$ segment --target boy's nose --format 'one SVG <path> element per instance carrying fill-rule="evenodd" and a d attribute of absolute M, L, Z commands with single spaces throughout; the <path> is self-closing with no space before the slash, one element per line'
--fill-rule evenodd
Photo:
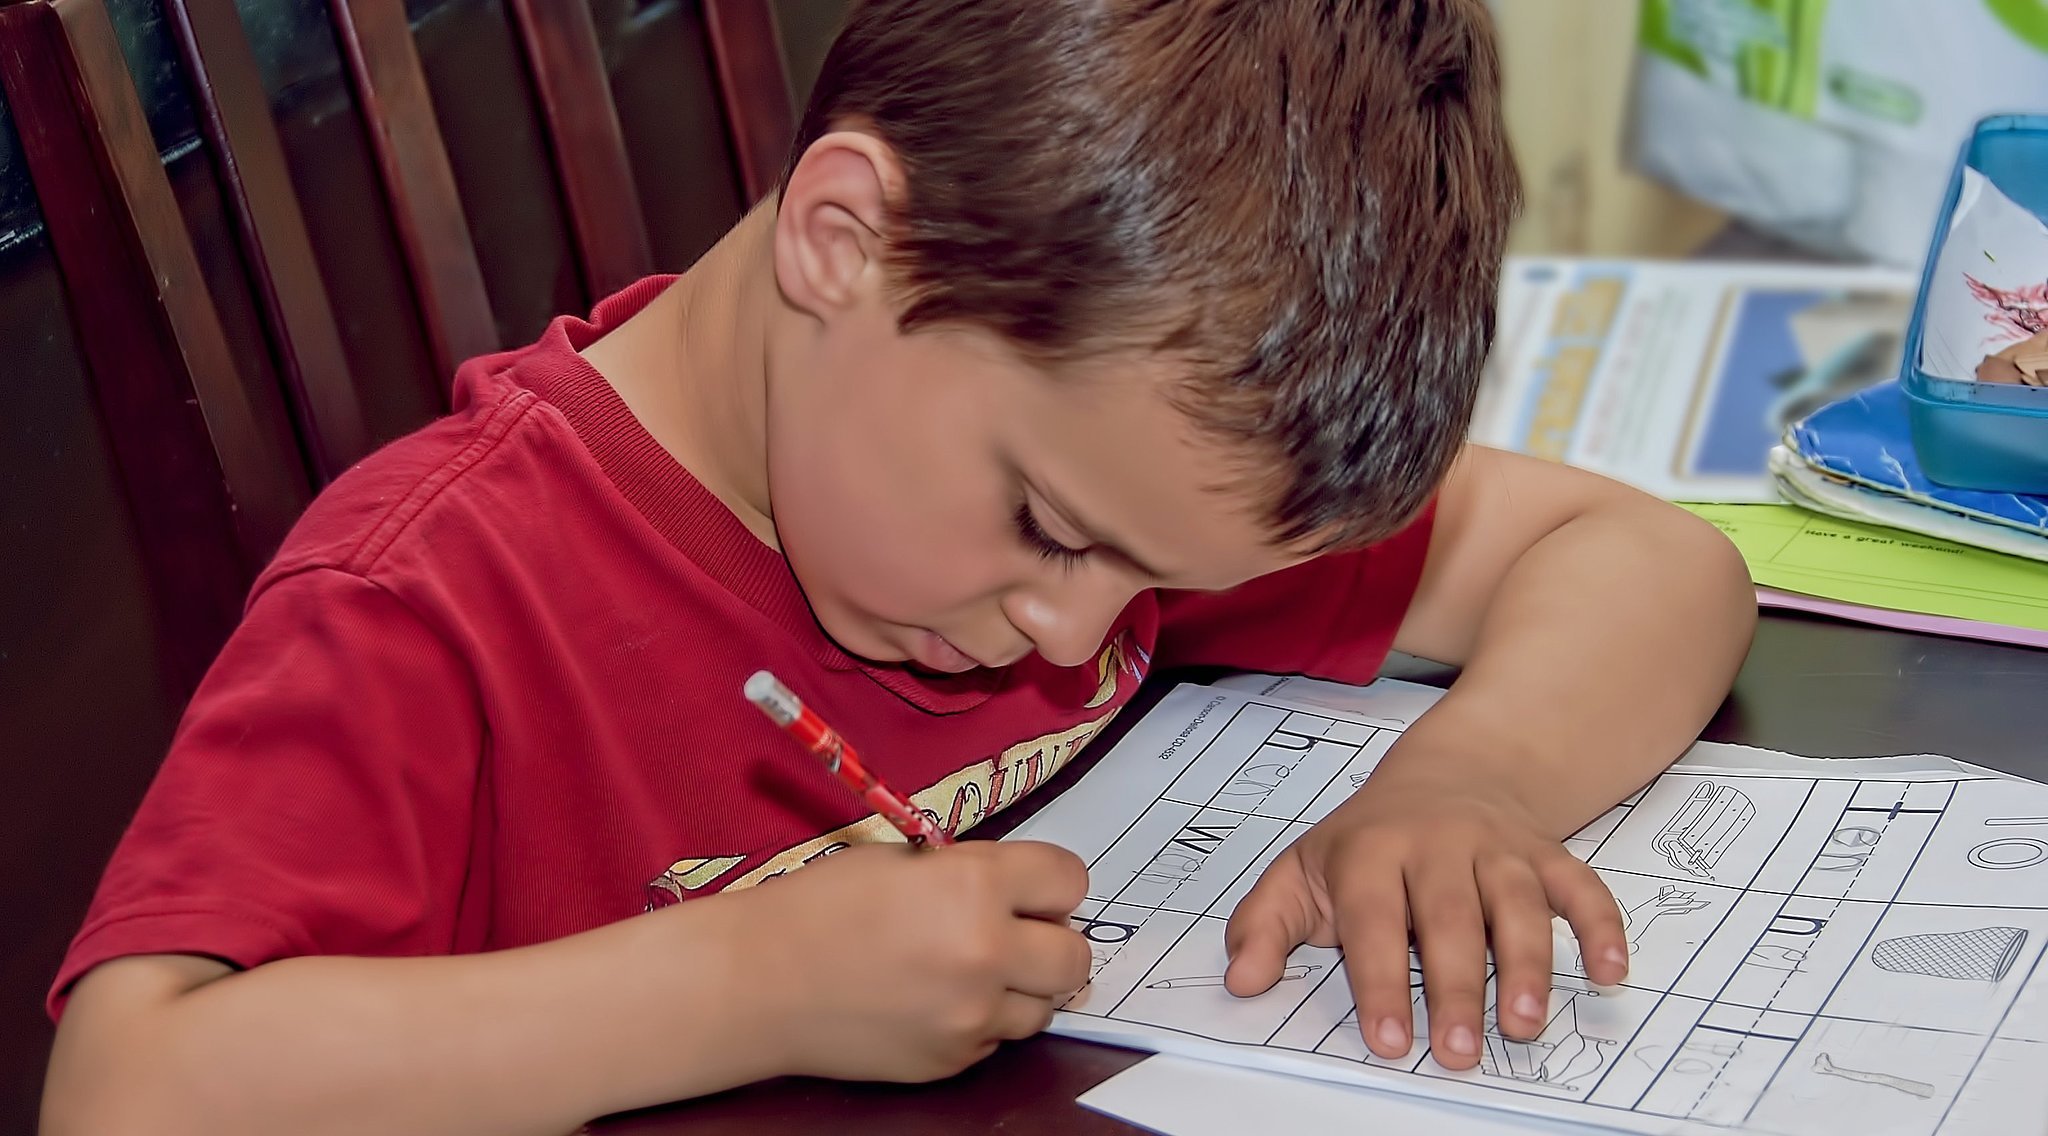
<path fill-rule="evenodd" d="M 1080 666 L 1092 660 L 1107 636 L 1110 626 L 1134 594 L 1127 589 L 1077 584 L 1049 592 L 1033 592 L 1012 597 L 1007 614 L 1014 625 L 1031 639 L 1038 653 L 1050 663 L 1062 667 Z"/>

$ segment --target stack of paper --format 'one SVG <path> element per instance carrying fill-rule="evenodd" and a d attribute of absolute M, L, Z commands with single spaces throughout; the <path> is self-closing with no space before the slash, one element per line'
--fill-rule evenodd
<path fill-rule="evenodd" d="M 2024 560 L 2048 560 L 2048 499 L 1946 491 L 1918 474 L 1895 384 L 1917 280 L 1900 273 L 1828 266 L 1516 259 L 1504 271 L 1497 342 L 1472 434 L 1473 441 L 1583 466 L 1692 507 L 1728 532 L 1747 557 L 1763 605 L 1928 633 L 2048 646 L 2048 571 Z"/>
<path fill-rule="evenodd" d="M 1820 601 L 1785 605 L 1868 622 L 1904 627 L 1929 617 L 1969 622 L 1913 627 L 1938 633 L 2042 645 L 2048 626 L 2048 497 L 1954 489 L 1931 482 L 1921 471 L 1910 438 L 1903 397 L 1896 383 L 1885 383 L 1830 404 L 1791 427 L 1768 461 L 1781 495 L 1808 512 L 1778 519 L 1732 516 L 1728 509 L 1696 509 L 1719 525 L 1743 548 L 1756 582 Z M 1755 525 L 1799 534 L 1755 540 Z M 1787 543 L 1805 545 L 1798 555 L 1780 555 Z"/>
<path fill-rule="evenodd" d="M 1145 1065 L 1084 1099 L 1173 1136 L 1245 1132 L 1445 1131 L 1459 1133 L 1604 1129 L 1641 1133 L 1894 1133 L 1906 1136 L 2048 1131 L 2048 968 L 2048 788 L 1931 756 L 1825 761 L 1704 742 L 1662 777 L 1565 842 L 1600 874 L 1622 908 L 1633 957 L 1624 985 L 1593 986 L 1579 968 L 1568 930 L 1557 938 L 1549 1023 L 1534 1039 L 1507 1036 L 1486 1012 L 1480 1066 L 1455 1072 L 1433 1062 L 1425 1044 L 1396 1061 L 1365 1049 L 1340 951 L 1303 945 L 1290 957 L 1287 978 L 1259 997 L 1237 999 L 1222 988 L 1224 925 L 1239 900 L 1283 849 L 1346 798 L 1440 691 L 1385 679 L 1363 689 L 1295 678 L 1251 676 L 1174 690 L 1078 783 L 1011 834 L 1067 846 L 1089 864 L 1090 896 L 1073 918 L 1096 952 L 1091 981 L 1054 1020 L 1054 1032 L 1256 1071 L 1243 1074 Z M 1421 990 L 1415 991 L 1415 1035 L 1428 1036 Z"/>
<path fill-rule="evenodd" d="M 1693 505 L 1688 508 L 1720 528 L 1744 555 L 1763 605 L 1904 630 L 2048 648 L 2048 565 L 1874 524 L 1846 520 L 1785 505 Z"/>
<path fill-rule="evenodd" d="M 1903 394 L 1896 383 L 1885 383 L 1828 405 L 1793 425 L 1771 457 L 1771 469 L 1779 488 L 1791 501 L 1831 515 L 1912 530 L 2017 556 L 2048 561 L 2048 497 L 1950 488 L 1929 480 L 1922 471 L 1912 444 Z"/>
<path fill-rule="evenodd" d="M 1894 571 L 1798 579 L 1767 556 L 1757 580 L 1841 606 L 1851 618 L 1890 608 L 1923 616 L 1978 621 L 1955 632 L 2024 642 L 1998 633 L 1997 625 L 2039 632 L 2038 611 L 2048 603 L 2048 564 L 2019 564 L 2009 558 L 2048 563 L 2048 497 L 1955 489 L 1927 478 L 1916 454 L 1904 392 L 1892 381 L 1841 397 L 1789 426 L 1767 462 L 1778 492 L 1795 505 L 1852 524 L 1877 543 L 1916 548 L 1921 555 L 1886 554 Z M 2048 269 L 2048 227 L 1973 170 L 1966 170 L 1955 218 L 1929 281 L 1919 367 L 1926 374 L 1961 382 L 1981 381 L 1978 372 L 2002 347 L 2040 333 L 2048 306 L 2038 293 Z M 1958 548 L 1986 549 L 2000 558 Z"/>
<path fill-rule="evenodd" d="M 1896 376 L 1917 280 L 1892 270 L 1810 265 L 1514 258 L 1503 269 L 1497 338 L 1471 434 L 1475 442 L 1578 465 L 1676 501 L 1776 502 L 1766 457 L 1789 425 L 1847 393 Z"/>

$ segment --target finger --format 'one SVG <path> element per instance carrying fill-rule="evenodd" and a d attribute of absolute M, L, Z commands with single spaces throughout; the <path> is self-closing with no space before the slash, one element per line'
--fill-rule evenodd
<path fill-rule="evenodd" d="M 1627 977 L 1629 947 L 1619 905 L 1597 872 L 1568 854 L 1562 852 L 1537 868 L 1550 907 L 1565 917 L 1577 938 L 1589 980 L 1602 984 L 1618 984 Z"/>
<path fill-rule="evenodd" d="M 1409 964 L 1409 908 L 1406 888 L 1398 868 L 1390 865 L 1355 868 L 1332 896 L 1338 935 L 1344 954 L 1344 964 L 1357 1009 L 1360 1029 L 1368 1048 L 1382 1058 L 1397 1059 L 1411 1052 L 1415 1019 Z"/>
<path fill-rule="evenodd" d="M 1229 961 L 1224 986 L 1233 994 L 1244 998 L 1264 992 L 1279 980 L 1290 952 L 1322 928 L 1323 920 L 1304 877 L 1299 858 L 1289 850 L 1276 859 L 1237 906 L 1226 925 L 1224 940 Z"/>
<path fill-rule="evenodd" d="M 1506 1034 L 1529 1040 L 1541 1032 L 1547 1020 L 1552 979 L 1552 912 L 1544 887 L 1529 862 L 1518 857 L 1500 857 L 1481 862 L 1476 873 L 1496 969 L 1496 1018 Z"/>
<path fill-rule="evenodd" d="M 995 859 L 1003 893 L 1015 914 L 1063 922 L 1087 896 L 1088 878 L 1086 865 L 1070 851 L 1052 844 L 1033 841 L 1000 842 L 972 842 L 955 850 L 982 845 L 992 850 L 989 854 Z"/>
<path fill-rule="evenodd" d="M 1414 931 L 1422 964 L 1432 1052 L 1438 1063 L 1449 1069 L 1469 1068 L 1476 1063 L 1479 1052 L 1486 977 L 1486 943 L 1483 911 L 1471 861 L 1459 858 L 1448 863 L 1411 868 L 1408 885 Z"/>
<path fill-rule="evenodd" d="M 991 1020 L 991 1040 L 1020 1040 L 1039 1034 L 1050 1024 L 1055 1007 L 1052 1000 L 1011 991 L 1006 993 Z"/>
<path fill-rule="evenodd" d="M 1093 960 L 1088 940 L 1069 926 L 1033 918 L 1015 919 L 1010 948 L 1002 970 L 1003 983 L 1009 990 L 1033 997 L 1065 999 L 1088 981 Z"/>

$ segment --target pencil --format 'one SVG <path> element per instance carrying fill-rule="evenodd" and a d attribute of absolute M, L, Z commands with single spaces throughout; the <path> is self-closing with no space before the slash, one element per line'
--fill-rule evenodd
<path fill-rule="evenodd" d="M 744 684 L 744 696 L 794 739 L 823 761 L 827 769 L 907 838 L 914 847 L 951 845 L 952 839 L 924 813 L 883 784 L 866 769 L 853 747 L 772 674 L 764 670 L 755 672 Z"/>

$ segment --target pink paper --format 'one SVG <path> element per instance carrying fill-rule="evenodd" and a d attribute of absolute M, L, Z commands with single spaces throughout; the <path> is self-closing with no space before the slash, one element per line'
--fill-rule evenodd
<path fill-rule="evenodd" d="M 1756 590 L 1759 607 L 1804 611 L 1846 621 L 1955 638 L 1962 638 L 2048 649 L 2048 632 L 1970 620 L 1877 608 L 1758 586 Z"/>

